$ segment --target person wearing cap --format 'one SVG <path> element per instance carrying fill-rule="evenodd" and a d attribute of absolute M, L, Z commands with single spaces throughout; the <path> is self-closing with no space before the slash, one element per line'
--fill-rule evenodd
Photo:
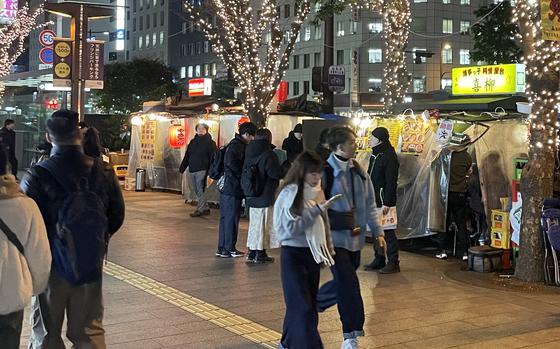
<path fill-rule="evenodd" d="M 375 194 L 377 207 L 382 208 L 384 213 L 388 211 L 390 207 L 395 207 L 397 200 L 397 186 L 399 166 L 398 158 L 394 148 L 390 142 L 390 136 L 388 130 L 383 127 L 378 127 L 373 130 L 369 142 L 372 152 L 369 163 L 368 172 L 373 185 Z M 398 240 L 394 229 L 389 230 L 384 230 L 387 247 L 387 254 L 383 251 L 374 243 L 374 247 L 375 257 L 373 261 L 365 266 L 365 270 L 378 270 L 383 274 L 400 273 Z"/>
<path fill-rule="evenodd" d="M 303 136 L 303 131 L 302 124 L 298 124 L 294 127 L 293 131 L 290 131 L 289 136 L 285 138 L 282 145 L 282 149 L 287 152 L 287 161 L 291 164 L 299 154 L 303 152 L 303 144 L 302 140 Z"/>
<path fill-rule="evenodd" d="M 447 215 L 447 222 L 446 227 L 449 228 L 451 222 L 455 223 L 457 227 L 457 244 L 456 255 L 464 261 L 468 260 L 467 253 L 469 245 L 467 229 L 467 217 L 468 199 L 467 195 L 468 183 L 468 178 L 472 172 L 472 165 L 473 161 L 471 156 L 468 152 L 468 146 L 471 142 L 469 135 L 463 135 L 458 145 L 451 146 L 452 152 L 450 166 L 448 192 Z M 446 248 L 452 235 L 446 231 L 439 234 L 438 239 L 439 252 L 435 255 L 437 259 L 447 259 L 447 253 Z"/>
<path fill-rule="evenodd" d="M 70 110 L 57 110 L 46 121 L 47 139 L 53 146 L 50 158 L 31 167 L 22 181 L 21 188 L 38 206 L 44 219 L 52 256 L 52 266 L 46 289 L 32 299 L 31 314 L 33 320 L 28 349 L 63 348 L 62 329 L 65 316 L 67 325 L 66 336 L 75 348 L 106 349 L 105 334 L 102 321 L 104 310 L 102 296 L 102 261 L 98 261 L 99 267 L 85 283 L 77 282 L 68 274 L 75 269 L 74 256 L 76 249 L 66 244 L 60 234 L 61 228 L 68 221 L 61 221 L 61 213 L 68 213 L 67 205 L 69 197 L 77 197 L 71 187 L 77 188 L 78 183 L 87 183 L 89 189 L 101 201 L 104 212 L 95 211 L 106 221 L 105 248 L 95 251 L 96 255 L 104 255 L 110 238 L 121 226 L 124 220 L 125 206 L 118 180 L 111 166 L 84 154 L 82 138 L 78 124 L 78 114 Z M 93 221 L 78 221 L 74 225 L 82 224 L 84 228 Z M 71 246 L 78 246 L 77 238 Z"/>

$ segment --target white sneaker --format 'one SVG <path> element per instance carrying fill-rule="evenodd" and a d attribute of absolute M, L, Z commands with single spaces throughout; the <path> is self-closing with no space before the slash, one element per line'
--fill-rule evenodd
<path fill-rule="evenodd" d="M 462 261 L 466 262 L 467 260 L 468 262 L 468 254 L 465 253 L 462 258 Z"/>
<path fill-rule="evenodd" d="M 441 252 L 435 255 L 436 258 L 439 259 L 447 259 L 447 253 L 444 251 Z"/>
<path fill-rule="evenodd" d="M 359 349 L 358 343 L 358 339 L 356 338 L 348 338 L 350 339 L 346 339 L 343 341 L 341 349 Z"/>

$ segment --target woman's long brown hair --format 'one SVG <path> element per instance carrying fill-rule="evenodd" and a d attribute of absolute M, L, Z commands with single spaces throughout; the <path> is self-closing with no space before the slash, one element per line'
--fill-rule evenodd
<path fill-rule="evenodd" d="M 324 163 L 320 156 L 313 151 L 304 151 L 295 159 L 286 175 L 282 184 L 278 191 L 279 194 L 287 185 L 296 184 L 298 188 L 296 196 L 293 203 L 292 208 L 296 214 L 301 215 L 303 208 L 303 198 L 305 175 L 309 173 L 321 173 L 324 169 Z"/>

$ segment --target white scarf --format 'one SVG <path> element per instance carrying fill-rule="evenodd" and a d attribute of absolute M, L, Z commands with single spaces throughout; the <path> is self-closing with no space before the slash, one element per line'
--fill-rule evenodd
<path fill-rule="evenodd" d="M 334 265 L 334 261 L 329 251 L 327 239 L 326 225 L 324 221 L 323 215 L 319 215 L 311 227 L 305 231 L 307 242 L 313 255 L 315 261 L 319 264 L 323 263 L 330 267 Z M 311 208 L 315 206 L 320 202 L 326 201 L 324 195 L 320 181 L 319 184 L 313 187 L 306 183 L 304 183 L 304 194 L 303 196 L 305 208 Z"/>

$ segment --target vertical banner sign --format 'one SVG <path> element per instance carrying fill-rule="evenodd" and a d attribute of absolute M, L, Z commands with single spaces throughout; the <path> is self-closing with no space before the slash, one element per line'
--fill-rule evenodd
<path fill-rule="evenodd" d="M 0 24 L 8 24 L 12 22 L 15 18 L 17 14 L 18 8 L 18 1 L 16 0 L 0 0 Z"/>
<path fill-rule="evenodd" d="M 85 81 L 85 87 L 92 89 L 103 89 L 104 85 L 103 83 L 104 63 L 104 45 L 102 41 L 88 41 L 85 48 L 83 70 L 82 75 Z"/>
<path fill-rule="evenodd" d="M 72 39 L 66 38 L 54 38 L 53 74 L 53 87 L 71 87 L 72 59 L 73 52 L 72 51 Z"/>
<path fill-rule="evenodd" d="M 360 65 L 359 58 L 359 49 L 352 49 L 351 70 L 351 82 L 352 86 L 350 86 L 351 92 L 350 98 L 352 99 L 352 105 L 356 106 L 359 105 L 359 63 Z"/>
<path fill-rule="evenodd" d="M 541 0 L 541 16 L 542 36 L 544 40 L 555 41 L 560 41 L 560 0 Z"/>

